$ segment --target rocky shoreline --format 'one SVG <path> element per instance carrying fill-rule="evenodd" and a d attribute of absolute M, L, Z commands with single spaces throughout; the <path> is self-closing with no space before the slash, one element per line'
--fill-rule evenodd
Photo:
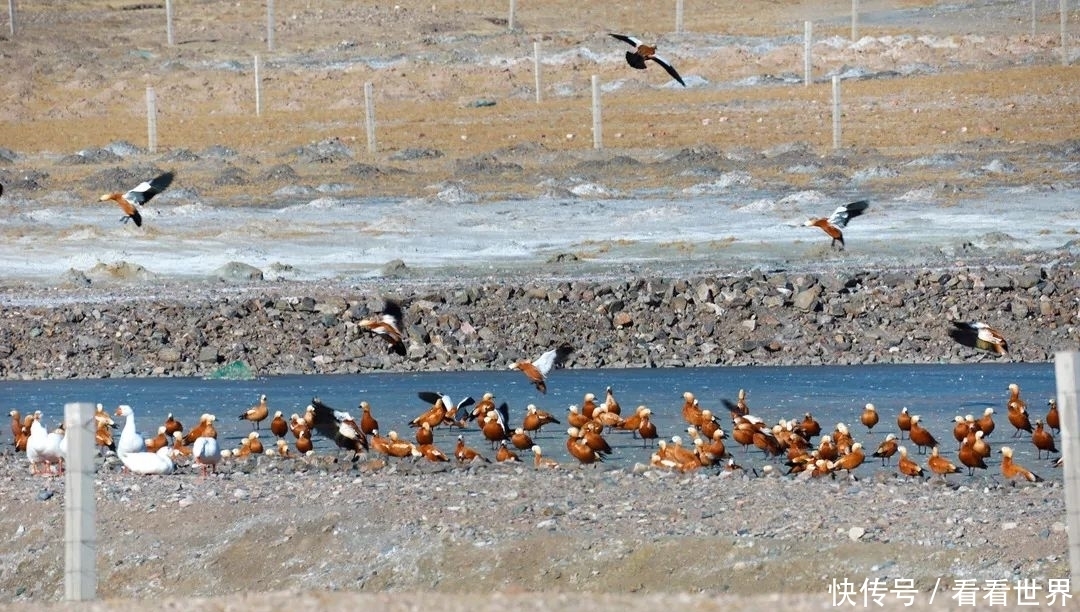
<path fill-rule="evenodd" d="M 368 371 L 480 370 L 498 367 L 566 341 L 576 348 L 566 367 L 586 368 L 956 362 L 1003 358 L 958 345 L 947 336 L 950 320 L 981 320 L 1004 331 L 1012 349 L 1004 359 L 1032 362 L 1051 361 L 1056 351 L 1077 349 L 1080 290 L 1075 258 L 1065 252 L 1044 254 L 1047 260 L 978 267 L 809 272 L 777 271 L 671 277 L 649 276 L 625 280 L 548 280 L 430 284 L 401 282 L 344 287 L 321 284 L 252 284 L 221 291 L 193 288 L 183 295 L 155 299 L 147 289 L 132 288 L 124 299 L 77 298 L 54 305 L 5 305 L 0 311 L 0 377 L 7 379 L 167 376 L 206 376 L 239 361 L 257 375 L 354 373 Z M 380 310 L 384 296 L 401 300 L 405 306 L 407 355 L 391 354 L 383 341 L 358 328 L 358 321 Z"/>

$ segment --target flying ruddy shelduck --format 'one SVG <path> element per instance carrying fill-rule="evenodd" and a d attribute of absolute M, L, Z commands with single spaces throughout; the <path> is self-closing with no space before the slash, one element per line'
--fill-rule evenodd
<path fill-rule="evenodd" d="M 610 35 L 616 39 L 625 42 L 635 48 L 633 51 L 627 51 L 625 56 L 628 64 L 632 67 L 636 69 L 642 70 L 646 69 L 646 61 L 650 60 L 660 65 L 673 78 L 683 86 L 687 87 L 682 78 L 673 66 L 666 60 L 656 54 L 656 46 L 645 44 L 636 38 L 626 35 L 611 33 Z"/>
<path fill-rule="evenodd" d="M 376 317 L 363 319 L 357 323 L 359 327 L 384 338 L 389 344 L 391 350 L 401 356 L 406 356 L 406 348 L 403 341 L 403 312 L 401 304 L 397 300 L 386 299 L 381 312 Z"/>
<path fill-rule="evenodd" d="M 170 171 L 159 175 L 151 180 L 142 182 L 132 189 L 124 193 L 117 192 L 104 194 L 98 200 L 103 202 L 113 199 L 126 215 L 120 220 L 125 223 L 130 220 L 134 221 L 136 225 L 141 227 L 142 219 L 138 207 L 147 203 L 156 195 L 165 190 L 173 181 L 174 173 Z"/>
<path fill-rule="evenodd" d="M 997 353 L 999 356 L 1008 353 L 1008 344 L 1002 333 L 986 324 L 981 322 L 966 322 L 952 321 L 953 328 L 948 331 L 950 337 L 961 344 L 970 347 Z"/>
<path fill-rule="evenodd" d="M 570 345 L 565 344 L 545 352 L 533 361 L 521 360 L 512 363 L 509 367 L 523 372 L 541 393 L 546 393 L 546 376 L 554 367 L 562 363 L 575 350 Z"/>
<path fill-rule="evenodd" d="M 813 218 L 806 221 L 803 226 L 815 226 L 820 228 L 832 238 L 831 247 L 839 243 L 841 251 L 845 246 L 842 230 L 850 220 L 864 213 L 870 204 L 865 199 L 838 206 L 828 218 Z"/>

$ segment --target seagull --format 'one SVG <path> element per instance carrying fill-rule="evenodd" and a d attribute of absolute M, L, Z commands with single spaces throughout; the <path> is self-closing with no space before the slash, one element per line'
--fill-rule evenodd
<path fill-rule="evenodd" d="M 174 177 L 174 173 L 170 171 L 159 175 L 151 180 L 143 182 L 124 194 L 118 192 L 105 194 L 100 197 L 98 201 L 114 200 L 126 215 L 120 220 L 125 223 L 132 219 L 138 227 L 142 226 L 142 218 L 136 205 L 143 205 L 149 202 L 154 196 L 163 191 L 170 185 Z"/>
<path fill-rule="evenodd" d="M 642 70 L 646 69 L 646 60 L 651 60 L 655 62 L 665 69 L 669 75 L 685 87 L 687 86 L 674 67 L 663 58 L 655 54 L 656 48 L 655 46 L 646 45 L 634 37 L 620 34 L 611 33 L 610 35 L 616 39 L 625 42 L 635 48 L 635 51 L 626 51 L 626 61 L 633 68 Z"/>
<path fill-rule="evenodd" d="M 808 219 L 803 226 L 815 226 L 819 227 L 832 238 L 831 247 L 839 242 L 841 251 L 845 247 L 842 230 L 851 219 L 863 214 L 869 205 L 869 201 L 861 200 L 838 206 L 829 218 Z"/>
<path fill-rule="evenodd" d="M 1007 340 L 1000 332 L 984 323 L 980 322 L 966 322 L 952 321 L 953 328 L 948 331 L 949 335 L 956 341 L 966 346 L 983 350 L 994 352 L 1000 355 L 1006 354 L 1008 350 Z"/>
<path fill-rule="evenodd" d="M 546 393 L 546 375 L 557 365 L 562 363 L 574 350 L 570 345 L 564 344 L 556 348 L 549 350 L 531 362 L 527 360 L 520 360 L 510 365 L 510 369 L 515 369 L 523 372 L 542 394 Z"/>

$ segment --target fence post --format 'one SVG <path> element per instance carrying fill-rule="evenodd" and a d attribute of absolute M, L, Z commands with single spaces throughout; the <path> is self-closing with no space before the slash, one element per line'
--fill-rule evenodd
<path fill-rule="evenodd" d="M 96 598 L 96 546 L 94 482 L 95 470 L 94 454 L 95 442 L 93 427 L 95 407 L 92 403 L 66 403 L 65 408 L 65 428 L 68 449 L 66 462 L 64 511 L 65 518 L 65 598 L 69 601 L 88 601 Z"/>
<path fill-rule="evenodd" d="M 1073 593 L 1080 590 L 1080 464 L 1077 460 L 1080 455 L 1080 403 L 1078 403 L 1078 390 L 1080 390 L 1080 352 L 1057 352 L 1055 356 L 1055 371 L 1059 412 L 1061 416 L 1061 453 L 1065 460 L 1063 465 L 1066 509 L 1066 527 L 1069 543 L 1070 589 Z"/>
<path fill-rule="evenodd" d="M 374 154 L 376 151 L 375 118 L 374 111 L 373 87 L 371 82 L 365 82 L 364 86 L 366 130 L 367 140 L 367 149 L 369 154 Z"/>
<path fill-rule="evenodd" d="M 837 75 L 832 75 L 832 91 L 833 107 L 832 111 L 833 129 L 833 148 L 836 149 L 840 147 L 841 139 L 841 128 L 840 77 Z"/>
<path fill-rule="evenodd" d="M 684 0 L 676 0 L 675 29 L 675 34 L 682 34 L 684 25 Z"/>
<path fill-rule="evenodd" d="M 811 55 L 812 51 L 812 21 L 804 21 L 804 85 L 810 87 L 812 76 L 812 59 Z"/>
<path fill-rule="evenodd" d="M 598 75 L 591 75 L 592 100 L 593 138 L 593 147 L 598 150 L 602 148 L 602 128 L 600 92 L 599 80 Z"/>
<path fill-rule="evenodd" d="M 508 19 L 508 29 L 512 31 L 514 30 L 515 26 L 516 0 L 509 0 Z"/>
<path fill-rule="evenodd" d="M 1059 0 L 1060 39 L 1061 55 L 1062 65 L 1069 65 L 1067 42 L 1067 10 L 1068 0 Z"/>
<path fill-rule="evenodd" d="M 172 0 L 166 0 L 165 3 L 166 20 L 167 40 L 168 47 L 174 46 L 175 42 L 174 34 L 173 21 Z"/>
<path fill-rule="evenodd" d="M 259 58 L 258 54 L 254 54 L 254 68 L 255 90 L 255 103 L 256 117 L 261 116 L 261 89 L 260 66 Z"/>
<path fill-rule="evenodd" d="M 540 45 L 539 41 L 534 41 L 533 45 L 534 51 L 534 65 L 535 95 L 536 102 L 539 104 L 541 102 L 542 96 L 541 92 L 542 88 L 540 53 Z"/>
<path fill-rule="evenodd" d="M 8 0 L 9 18 L 9 27 L 11 36 L 14 37 L 16 32 L 16 15 L 15 0 Z"/>
<path fill-rule="evenodd" d="M 267 46 L 268 52 L 273 52 L 274 48 L 274 0 L 267 0 L 266 9 L 267 7 L 266 26 L 267 32 L 266 36 L 267 40 Z"/>
<path fill-rule="evenodd" d="M 147 84 L 146 93 L 147 119 L 148 139 L 148 149 L 150 153 L 155 153 L 157 148 L 156 101 L 156 95 L 153 86 Z"/>
<path fill-rule="evenodd" d="M 852 0 L 851 17 L 851 41 L 854 42 L 858 40 L 858 28 L 859 0 Z"/>

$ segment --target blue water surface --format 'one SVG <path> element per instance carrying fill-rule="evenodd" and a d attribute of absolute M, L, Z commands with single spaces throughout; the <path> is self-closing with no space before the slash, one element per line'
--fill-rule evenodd
<path fill-rule="evenodd" d="M 570 462 L 564 446 L 567 408 L 593 392 L 602 403 L 606 386 L 611 386 L 626 416 L 642 403 L 651 409 L 661 436 L 686 435 L 681 413 L 683 392 L 693 391 L 703 408 L 712 409 L 730 433 L 730 419 L 720 399 L 735 399 L 740 389 L 745 389 L 752 413 L 771 423 L 812 413 L 827 432 L 843 421 L 870 454 L 887 433 L 896 431 L 895 416 L 903 406 L 918 415 L 941 443 L 943 453 L 955 459 L 956 444 L 951 435 L 954 415 L 981 415 L 986 407 L 994 407 L 997 430 L 988 440 L 995 449 L 1007 443 L 1015 448 L 1016 458 L 1049 479 L 1061 476 L 1037 460 L 1029 436 L 1010 438 L 1015 430 L 1007 423 L 1005 411 L 1009 383 L 1019 384 L 1033 420 L 1045 416 L 1047 400 L 1056 395 L 1053 363 L 985 363 L 981 364 L 754 367 L 713 367 L 645 369 L 557 370 L 550 374 L 547 395 L 542 395 L 517 371 L 489 371 L 276 376 L 246 380 L 218 380 L 191 378 L 123 378 L 0 382 L 0 404 L 5 410 L 42 411 L 49 426 L 61 422 L 65 402 L 103 403 L 111 412 L 119 403 L 134 406 L 139 433 L 151 437 L 169 412 L 189 426 L 204 412 L 216 413 L 219 433 L 227 445 L 237 445 L 252 427 L 237 417 L 266 393 L 272 412 L 301 413 L 314 395 L 335 408 L 359 414 L 359 401 L 368 400 L 383 432 L 396 429 L 403 438 L 413 438 L 408 422 L 428 408 L 416 392 L 437 391 L 458 399 L 490 392 L 509 405 L 512 425 L 519 423 L 528 403 L 554 413 L 564 423 L 533 437 L 547 455 Z M 647 461 L 651 452 L 627 433 L 612 433 L 608 436 L 616 451 L 606 463 L 620 468 Z M 750 468 L 766 463 L 760 452 L 745 452 L 729 439 L 729 449 L 740 464 Z M 865 403 L 874 402 L 882 420 L 871 434 L 857 421 Z M 469 445 L 485 451 L 491 448 L 475 426 L 463 432 Z M 450 452 L 459 431 L 439 430 L 435 443 Z M 332 451 L 332 445 L 316 436 L 316 450 Z M 987 474 L 996 475 L 999 455 L 993 454 Z M 860 474 L 880 469 L 869 459 Z M 265 430 L 264 441 L 273 437 Z"/>

